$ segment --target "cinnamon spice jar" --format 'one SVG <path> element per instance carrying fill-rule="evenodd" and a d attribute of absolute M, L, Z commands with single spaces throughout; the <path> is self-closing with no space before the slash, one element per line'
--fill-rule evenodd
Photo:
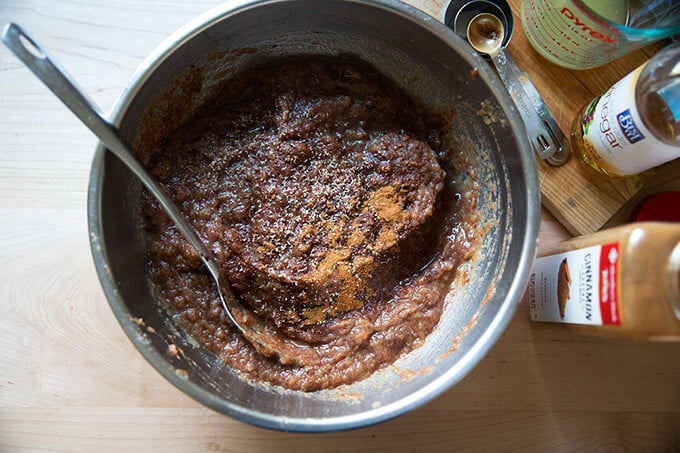
<path fill-rule="evenodd" d="M 549 255 L 536 258 L 526 296 L 532 321 L 561 322 L 582 333 L 650 340 L 680 340 L 680 225 L 674 223 L 642 222 L 622 226 L 571 239 L 560 244 Z"/>

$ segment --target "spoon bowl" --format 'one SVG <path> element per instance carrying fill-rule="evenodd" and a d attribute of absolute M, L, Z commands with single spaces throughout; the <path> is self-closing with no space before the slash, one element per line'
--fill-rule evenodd
<path fill-rule="evenodd" d="M 449 0 L 440 13 L 440 19 L 458 35 L 467 40 L 467 26 L 471 19 L 481 13 L 489 13 L 496 16 L 502 21 L 505 32 L 503 43 L 504 48 L 508 45 L 514 30 L 514 23 L 510 6 L 505 0 Z"/>
<path fill-rule="evenodd" d="M 479 52 L 487 54 L 492 58 L 497 55 L 502 49 L 505 33 L 503 24 L 499 18 L 494 15 L 487 13 L 481 13 L 473 18 L 469 23 L 467 29 L 467 34 L 468 40 L 473 48 Z"/>

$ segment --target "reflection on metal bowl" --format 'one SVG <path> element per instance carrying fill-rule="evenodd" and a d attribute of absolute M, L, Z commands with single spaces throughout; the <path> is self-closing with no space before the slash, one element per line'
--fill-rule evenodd
<path fill-rule="evenodd" d="M 536 165 L 520 119 L 499 79 L 467 44 L 444 25 L 412 7 L 393 0 L 368 1 L 358 0 L 274 0 L 233 2 L 209 12 L 180 29 L 144 61 L 115 106 L 112 119 L 128 140 L 133 141 L 145 111 L 159 93 L 165 93 L 187 71 L 203 68 L 202 92 L 178 106 L 186 116 L 199 107 L 221 81 L 242 69 L 278 57 L 299 55 L 352 56 L 369 62 L 414 97 L 435 111 L 448 112 L 459 150 L 473 166 L 452 177 L 459 180 L 475 180 L 480 187 L 479 212 L 485 231 L 478 253 L 464 266 L 465 284 L 458 280 L 448 298 L 440 323 L 422 345 L 393 364 L 354 384 L 310 393 L 280 389 L 243 380 L 214 355 L 194 343 L 150 294 L 146 273 L 146 244 L 138 220 L 141 186 L 121 163 L 99 146 L 93 163 L 89 191 L 88 217 L 94 261 L 107 298 L 123 329 L 146 359 L 175 386 L 211 408 L 255 425 L 282 430 L 319 432 L 355 428 L 390 419 L 427 402 L 461 380 L 483 357 L 507 326 L 523 293 L 535 251 L 540 211 Z"/>

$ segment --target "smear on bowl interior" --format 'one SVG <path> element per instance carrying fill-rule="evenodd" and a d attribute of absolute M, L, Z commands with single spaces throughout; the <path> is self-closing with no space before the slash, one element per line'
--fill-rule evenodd
<path fill-rule="evenodd" d="M 221 91 L 172 132 L 165 134 L 150 154 L 147 165 L 155 177 L 159 179 L 213 252 L 237 297 L 250 310 L 273 321 L 284 334 L 312 344 L 324 360 L 310 365 L 285 365 L 259 354 L 228 322 L 213 284 L 199 257 L 150 195 L 143 196 L 142 211 L 148 240 L 149 280 L 157 299 L 177 316 L 187 333 L 247 378 L 295 390 L 314 391 L 359 381 L 422 344 L 438 323 L 458 267 L 474 253 L 476 193 L 466 193 L 452 175 L 458 174 L 456 151 L 443 132 L 446 119 L 427 111 L 367 64 L 341 59 L 300 58 L 275 61 L 231 77 Z"/>

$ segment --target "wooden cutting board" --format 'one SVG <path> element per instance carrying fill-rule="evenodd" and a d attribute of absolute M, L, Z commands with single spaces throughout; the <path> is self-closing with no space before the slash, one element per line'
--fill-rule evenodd
<path fill-rule="evenodd" d="M 539 169 L 540 185 L 543 206 L 554 215 L 557 220 L 573 235 L 580 235 L 594 232 L 602 228 L 627 202 L 633 198 L 654 173 L 652 169 L 640 175 L 625 178 L 613 179 L 597 175 L 590 171 L 580 164 L 575 156 L 571 156 L 567 163 L 559 167 L 554 167 L 542 161 L 538 163 Z"/>
<path fill-rule="evenodd" d="M 655 171 L 651 170 L 635 176 L 615 179 L 599 175 L 586 169 L 572 152 L 570 159 L 561 167 L 555 167 L 539 160 L 538 167 L 543 206 L 573 235 L 581 235 L 599 230 L 623 207 L 632 199 L 653 176 Z M 520 8 L 521 0 L 509 0 L 514 15 L 515 29 L 508 50 L 520 68 L 528 74 L 564 132 L 569 135 L 573 121 L 582 107 L 630 72 L 646 61 L 667 43 L 663 42 L 654 44 L 596 69 L 584 71 L 571 71 L 553 64 L 539 56 L 528 42 L 521 28 Z"/>
<path fill-rule="evenodd" d="M 555 167 L 537 159 L 543 206 L 573 235 L 581 235 L 599 230 L 637 194 L 646 182 L 652 178 L 654 171 L 649 171 L 632 177 L 613 179 L 586 170 L 573 155 L 563 166 Z M 508 0 L 513 13 L 514 29 L 507 50 L 520 68 L 528 74 L 564 132 L 568 135 L 575 117 L 582 107 L 644 62 L 667 43 L 658 43 L 635 52 L 599 68 L 585 71 L 574 71 L 563 68 L 549 62 L 538 55 L 528 42 L 522 30 L 520 12 L 521 0 Z M 415 1 L 410 2 L 434 16 L 439 16 L 440 8 L 447 6 L 445 1 Z"/>

